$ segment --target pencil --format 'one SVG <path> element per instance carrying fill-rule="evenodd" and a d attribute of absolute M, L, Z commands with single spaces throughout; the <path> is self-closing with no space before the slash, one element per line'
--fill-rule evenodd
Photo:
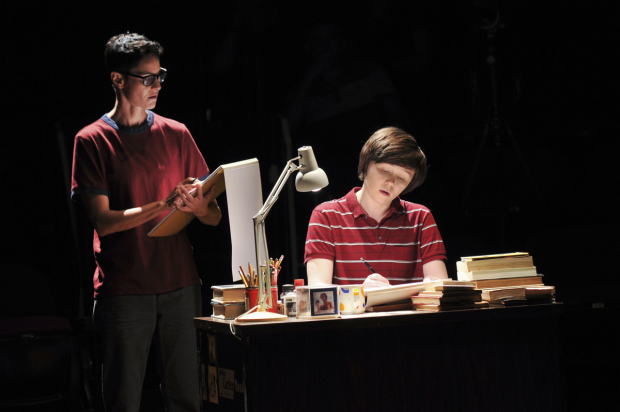
<path fill-rule="evenodd" d="M 276 263 L 276 269 L 278 269 L 284 257 L 282 254 L 281 256 Z"/>
<path fill-rule="evenodd" d="M 373 274 L 376 273 L 375 271 L 364 258 L 360 258 L 360 259 L 368 268 Z"/>
<path fill-rule="evenodd" d="M 241 271 L 238 271 L 239 274 L 246 288 L 249 286 L 247 281 L 244 275 Z"/>
<path fill-rule="evenodd" d="M 250 279 L 243 269 L 243 266 L 239 265 L 239 269 L 241 269 L 239 272 L 239 273 L 243 279 L 243 284 L 244 282 L 246 287 L 250 286 Z"/>

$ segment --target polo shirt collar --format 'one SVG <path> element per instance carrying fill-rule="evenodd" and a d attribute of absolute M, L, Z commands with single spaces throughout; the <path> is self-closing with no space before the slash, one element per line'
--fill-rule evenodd
<path fill-rule="evenodd" d="M 350 210 L 353 214 L 354 218 L 357 218 L 361 216 L 367 216 L 367 212 L 363 208 L 357 199 L 356 194 L 362 188 L 358 187 L 354 187 L 345 197 L 345 199 Z M 393 214 L 404 210 L 399 197 L 397 196 L 392 202 L 389 209 L 387 214 L 384 219 L 389 218 Z"/>

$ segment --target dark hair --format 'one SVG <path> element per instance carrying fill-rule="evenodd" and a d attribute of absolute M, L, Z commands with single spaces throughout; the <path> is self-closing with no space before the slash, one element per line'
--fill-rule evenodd
<path fill-rule="evenodd" d="M 378 130 L 370 137 L 364 145 L 360 153 L 358 169 L 358 176 L 363 182 L 370 162 L 383 163 L 400 166 L 415 171 L 413 178 L 407 187 L 403 190 L 402 194 L 406 194 L 422 184 L 427 174 L 427 162 L 426 157 L 413 137 L 397 127 L 387 127 Z"/>
<path fill-rule="evenodd" d="M 138 64 L 142 58 L 148 55 L 152 55 L 160 58 L 164 51 L 162 46 L 157 42 L 150 40 L 143 35 L 132 33 L 127 33 L 114 36 L 108 40 L 105 50 L 105 61 L 106 69 L 110 74 L 112 71 L 121 72 L 127 72 Z"/>

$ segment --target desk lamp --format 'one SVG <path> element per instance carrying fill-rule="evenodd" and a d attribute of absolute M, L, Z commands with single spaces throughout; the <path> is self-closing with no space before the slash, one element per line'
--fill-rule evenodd
<path fill-rule="evenodd" d="M 298 157 L 289 160 L 278 180 L 258 213 L 253 217 L 254 227 L 256 266 L 258 273 L 258 296 L 260 300 L 259 307 L 255 312 L 243 315 L 237 318 L 237 322 L 278 321 L 287 320 L 286 316 L 267 311 L 267 308 L 278 303 L 273 301 L 271 290 L 271 278 L 268 265 L 269 256 L 265 231 L 265 219 L 271 208 L 276 201 L 288 178 L 293 172 L 298 171 L 296 178 L 296 190 L 302 192 L 317 191 L 328 185 L 328 179 L 324 171 L 318 167 L 312 148 L 308 145 L 298 149 Z M 299 160 L 299 165 L 295 164 L 295 160 Z"/>

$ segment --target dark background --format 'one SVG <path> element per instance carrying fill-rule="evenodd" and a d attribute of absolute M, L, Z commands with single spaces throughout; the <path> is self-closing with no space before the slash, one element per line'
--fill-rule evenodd
<path fill-rule="evenodd" d="M 422 187 L 403 198 L 428 206 L 434 213 L 448 250 L 450 274 L 455 275 L 455 261 L 466 255 L 520 251 L 530 252 L 539 271 L 565 301 L 615 300 L 615 258 L 618 248 L 614 202 L 618 175 L 616 147 L 618 132 L 616 96 L 619 86 L 614 58 L 619 40 L 609 10 L 600 4 L 527 1 L 496 2 L 501 20 L 492 33 L 496 60 L 497 108 L 502 121 L 496 146 L 492 123 L 485 147 L 479 149 L 485 125 L 493 113 L 490 72 L 487 62 L 490 30 L 480 28 L 494 13 L 482 2 L 317 1 L 297 2 L 266 0 L 124 5 L 115 7 L 45 5 L 32 10 L 14 10 L 5 16 L 3 51 L 4 142 L 2 153 L 4 240 L 2 262 L 30 265 L 47 277 L 60 313 L 70 318 L 90 313 L 92 302 L 92 231 L 79 204 L 72 209 L 65 173 L 70 173 L 74 134 L 112 108 L 115 97 L 103 64 L 103 49 L 110 36 L 127 31 L 142 33 L 164 45 L 163 66 L 170 70 L 155 111 L 186 124 L 211 167 L 256 156 L 260 161 L 265 198 L 279 173 L 287 162 L 279 119 L 311 63 L 307 45 L 309 28 L 325 22 L 338 26 L 346 42 L 348 63 L 368 62 L 382 68 L 392 81 L 405 113 L 397 121 L 387 116 L 374 122 L 334 121 L 321 137 L 303 141 L 303 126 L 293 133 L 293 148 L 313 144 L 318 161 L 333 182 L 321 195 L 296 193 L 299 259 L 294 263 L 290 257 L 285 190 L 267 220 L 270 251 L 275 258 L 284 253 L 282 282 L 291 282 L 294 265 L 300 278 L 306 276 L 302 261 L 306 224 L 313 206 L 328 197 L 340 197 L 358 182 L 354 163 L 364 141 L 378 126 L 399 125 L 414 135 L 430 159 L 429 177 Z M 189 227 L 208 305 L 211 285 L 230 283 L 230 249 L 225 197 L 219 197 L 225 216 L 218 228 L 202 227 L 194 222 Z M 478 152 L 482 154 L 467 200 L 465 196 Z M 520 158 L 505 127 L 507 122 L 524 158 Z M 326 154 L 331 145 L 347 150 Z"/>
<path fill-rule="evenodd" d="M 374 110 L 338 117 L 314 135 L 302 126 L 293 131 L 293 149 L 310 143 L 331 184 L 319 194 L 293 193 L 296 203 L 298 260 L 292 259 L 285 190 L 266 221 L 271 256 L 285 255 L 280 284 L 306 275 L 301 261 L 309 212 L 318 202 L 343 195 L 357 184 L 355 160 L 363 143 L 377 127 L 397 124 L 414 135 L 430 159 L 429 175 L 423 186 L 403 198 L 431 208 L 447 246 L 449 274 L 455 276 L 455 262 L 462 256 L 520 251 L 530 252 L 546 284 L 556 286 L 558 300 L 567 303 L 561 326 L 566 409 L 604 402 L 612 388 L 606 374 L 617 373 L 618 353 L 608 336 L 610 326 L 617 325 L 617 291 L 618 224 L 615 211 L 618 188 L 618 63 L 619 33 L 610 2 L 496 1 L 501 21 L 493 30 L 480 28 L 495 14 L 484 2 L 368 0 L 312 1 L 242 0 L 193 2 L 50 3 L 29 7 L 3 3 L 2 24 L 2 194 L 2 251 L 3 307 L 12 307 L 20 270 L 41 272 L 47 281 L 58 314 L 72 320 L 87 319 L 92 310 L 92 230 L 81 207 L 69 201 L 69 181 L 74 135 L 114 107 L 114 94 L 104 67 L 103 50 L 109 37 L 127 31 L 142 33 L 165 47 L 162 66 L 169 70 L 155 112 L 187 124 L 210 167 L 255 157 L 260 161 L 264 197 L 289 158 L 285 153 L 280 120 L 311 64 L 308 46 L 310 29 L 321 23 L 336 25 L 346 42 L 343 63 L 354 75 L 365 67 L 381 68 L 390 79 L 401 104 L 396 117 Z M 210 285 L 230 283 L 230 248 L 225 196 L 219 197 L 223 220 L 216 229 L 192 223 L 188 228 L 203 285 L 204 315 L 210 315 Z M 488 63 L 490 44 L 494 46 L 496 80 L 493 84 Z M 486 143 L 480 148 L 486 125 L 491 125 Z M 493 104 L 492 84 L 497 85 L 497 106 Z M 495 134 L 494 107 L 498 110 L 499 126 Z M 482 156 L 472 179 L 478 153 Z"/>

